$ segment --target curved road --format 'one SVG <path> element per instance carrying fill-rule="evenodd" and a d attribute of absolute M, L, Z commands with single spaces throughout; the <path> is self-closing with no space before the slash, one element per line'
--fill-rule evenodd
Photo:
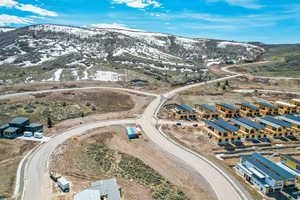
<path fill-rule="evenodd" d="M 189 85 L 175 89 L 161 96 L 145 92 L 137 92 L 141 94 L 155 96 L 157 97 L 148 106 L 145 110 L 141 118 L 136 120 L 122 120 L 106 121 L 81 125 L 81 126 L 69 130 L 53 138 L 48 142 L 42 145 L 36 150 L 31 153 L 27 159 L 29 161 L 25 162 L 24 174 L 25 180 L 22 199 L 27 200 L 48 200 L 50 196 L 51 186 L 48 174 L 48 160 L 57 147 L 71 137 L 82 134 L 88 130 L 99 127 L 121 124 L 136 123 L 140 125 L 147 136 L 163 150 L 173 155 L 184 162 L 205 178 L 212 188 L 219 200 L 248 200 L 252 199 L 248 192 L 231 177 L 230 177 L 221 169 L 207 159 L 192 151 L 180 145 L 173 141 L 156 128 L 156 114 L 167 98 L 170 98 L 179 92 L 195 87 L 207 84 L 234 78 L 241 76 L 240 74 L 232 76 L 205 82 Z M 24 95 L 37 93 L 58 91 L 73 90 L 69 88 L 67 89 L 50 90 L 44 91 L 20 93 L 20 95 Z M 110 89 L 123 90 L 136 93 L 137 91 L 123 88 L 91 87 L 89 89 L 101 88 Z M 4 98 L 18 96 L 18 94 L 9 94 L 1 97 Z M 85 88 L 77 88 L 74 90 L 81 90 Z"/>

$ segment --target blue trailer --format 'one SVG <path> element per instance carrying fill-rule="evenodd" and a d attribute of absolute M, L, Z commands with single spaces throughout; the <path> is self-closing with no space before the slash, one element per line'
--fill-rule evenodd
<path fill-rule="evenodd" d="M 139 135 L 138 134 L 135 128 L 131 127 L 127 127 L 126 130 L 126 134 L 127 132 L 128 139 L 134 139 L 138 138 Z"/>

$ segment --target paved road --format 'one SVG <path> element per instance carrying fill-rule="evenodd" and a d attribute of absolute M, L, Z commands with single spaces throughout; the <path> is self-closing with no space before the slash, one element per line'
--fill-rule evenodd
<path fill-rule="evenodd" d="M 152 117 L 156 116 L 159 109 L 163 105 L 164 101 L 161 101 L 161 98 L 156 98 L 145 110 L 143 115 L 141 119 L 139 119 L 139 123 L 142 127 L 144 131 L 151 140 L 158 145 L 164 150 L 169 153 L 181 159 L 205 178 L 210 185 L 214 191 L 216 195 L 219 200 L 248 200 L 252 199 L 248 192 L 246 192 L 244 188 L 225 174 L 224 172 L 212 163 L 205 158 L 183 147 L 164 135 L 164 134 L 155 127 L 156 119 Z M 178 88 L 164 95 L 164 96 L 169 98 L 180 92 L 191 88 L 196 87 L 207 84 L 234 78 L 235 78 L 241 75 L 238 75 L 233 76 L 207 82 L 199 83 L 194 85 L 190 85 L 180 88 Z"/>
<path fill-rule="evenodd" d="M 27 166 L 25 170 L 25 184 L 24 182 L 25 187 L 23 199 L 28 200 L 50 200 L 51 194 L 51 183 L 48 174 L 48 162 L 51 155 L 59 145 L 63 144 L 66 140 L 70 138 L 81 134 L 89 130 L 100 127 L 104 127 L 114 125 L 118 125 L 136 123 L 136 120 L 114 120 L 110 121 L 104 121 L 95 123 L 85 124 L 69 130 L 55 137 L 48 142 L 41 146 L 28 157 Z"/>
<path fill-rule="evenodd" d="M 166 99 L 171 97 L 180 92 L 194 87 L 235 78 L 242 75 L 236 75 L 232 76 L 210 81 L 182 87 L 176 89 L 161 96 L 150 94 L 153 96 L 158 96 L 148 106 L 145 110 L 141 118 L 137 120 L 124 120 L 106 121 L 89 124 L 85 124 L 62 133 L 43 145 L 29 156 L 24 172 L 25 176 L 25 188 L 23 198 L 25 200 L 49 200 L 51 190 L 48 175 L 48 168 L 47 163 L 52 152 L 54 152 L 57 147 L 69 138 L 83 133 L 86 131 L 94 128 L 119 124 L 136 123 L 140 125 L 147 136 L 163 150 L 173 155 L 184 162 L 205 178 L 215 192 L 218 199 L 221 200 L 248 200 L 252 199 L 246 190 L 237 183 L 234 179 L 230 177 L 215 165 L 205 158 L 178 144 L 170 139 L 166 135 L 156 128 L 156 124 L 157 120 L 156 116 L 158 111 Z M 70 91 L 75 89 L 66 89 Z M 122 90 L 126 90 L 123 87 Z M 130 92 L 134 92 L 131 89 Z"/>

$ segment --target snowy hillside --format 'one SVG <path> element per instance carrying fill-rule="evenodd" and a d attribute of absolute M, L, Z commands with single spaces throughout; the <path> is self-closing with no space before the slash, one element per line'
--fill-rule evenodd
<path fill-rule="evenodd" d="M 0 33 L 3 32 L 5 32 L 15 30 L 15 28 L 5 27 L 0 27 Z"/>
<path fill-rule="evenodd" d="M 73 69 L 73 74 L 75 74 L 74 69 L 79 68 L 84 72 L 83 68 L 89 68 L 102 63 L 113 63 L 119 67 L 123 66 L 132 69 L 139 69 L 144 68 L 147 72 L 164 73 L 166 70 L 193 71 L 217 64 L 223 64 L 257 60 L 264 53 L 264 49 L 250 44 L 204 39 L 197 39 L 181 37 L 167 34 L 130 30 L 89 28 L 44 24 L 46 25 L 35 25 L 17 29 L 7 32 L 0 32 L 0 66 L 8 64 L 25 68 L 35 66 L 40 66 L 44 69 Z M 82 79 L 86 78 L 83 72 L 75 79 Z"/>

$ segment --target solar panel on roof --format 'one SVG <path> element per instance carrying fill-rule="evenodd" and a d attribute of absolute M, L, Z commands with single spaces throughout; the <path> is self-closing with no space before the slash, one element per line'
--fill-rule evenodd
<path fill-rule="evenodd" d="M 269 169 L 265 167 L 265 166 L 258 162 L 254 159 L 253 159 L 252 155 L 242 155 L 241 158 L 247 161 L 248 162 L 249 162 L 261 171 L 266 175 L 277 181 L 282 181 L 282 178 L 280 177 Z"/>
<path fill-rule="evenodd" d="M 295 178 L 292 174 L 285 170 L 281 168 L 277 165 L 271 161 L 269 160 L 257 153 L 254 153 L 250 156 L 269 168 L 275 173 L 281 177 L 283 177 L 285 179 L 291 179 Z"/>
<path fill-rule="evenodd" d="M 237 120 L 237 119 L 232 118 L 230 119 L 229 120 L 238 125 L 241 126 L 245 127 L 247 129 L 252 129 L 254 128 L 242 122 Z"/>
<path fill-rule="evenodd" d="M 281 119 L 282 120 L 293 124 L 300 125 L 300 121 L 298 121 L 288 118 L 284 116 L 277 116 L 277 119 Z"/>
<path fill-rule="evenodd" d="M 185 104 L 182 104 L 178 105 L 180 108 L 186 111 L 193 113 L 195 112 L 193 108 Z"/>
<path fill-rule="evenodd" d="M 239 118 L 236 120 L 238 120 L 249 125 L 249 126 L 253 127 L 257 129 L 263 129 L 266 127 L 262 125 L 246 118 Z"/>
<path fill-rule="evenodd" d="M 261 105 L 267 107 L 274 109 L 277 109 L 279 107 L 265 102 L 256 102 L 256 103 Z"/>
<path fill-rule="evenodd" d="M 282 121 L 269 116 L 266 116 L 262 119 L 264 119 L 271 122 L 279 125 L 283 127 L 291 127 L 291 124 L 287 122 Z"/>
<path fill-rule="evenodd" d="M 218 111 L 217 110 L 214 106 L 212 106 L 205 104 L 196 104 L 199 106 L 207 110 L 214 112 Z"/>
<path fill-rule="evenodd" d="M 256 110 L 260 110 L 259 109 L 258 107 L 248 103 L 241 103 L 239 104 L 249 108 Z"/>
<path fill-rule="evenodd" d="M 222 106 L 226 108 L 234 111 L 239 110 L 237 108 L 229 104 L 219 104 Z"/>
<path fill-rule="evenodd" d="M 294 158 L 289 155 L 285 154 L 281 154 L 281 156 L 295 163 L 300 166 L 300 161 Z"/>
<path fill-rule="evenodd" d="M 213 121 L 212 122 L 231 132 L 235 132 L 239 130 L 239 128 L 235 126 L 230 124 L 222 119 L 218 119 Z"/>
<path fill-rule="evenodd" d="M 226 130 L 219 126 L 207 120 L 203 121 L 209 126 L 217 130 L 222 133 L 225 133 L 226 131 Z"/>
<path fill-rule="evenodd" d="M 280 128 L 281 126 L 277 124 L 271 122 L 262 118 L 258 117 L 255 118 L 255 119 L 263 123 L 264 124 L 271 126 L 275 128 Z"/>
<path fill-rule="evenodd" d="M 292 115 L 286 114 L 285 116 L 290 119 L 297 121 L 299 121 L 300 123 L 300 118 Z"/>

